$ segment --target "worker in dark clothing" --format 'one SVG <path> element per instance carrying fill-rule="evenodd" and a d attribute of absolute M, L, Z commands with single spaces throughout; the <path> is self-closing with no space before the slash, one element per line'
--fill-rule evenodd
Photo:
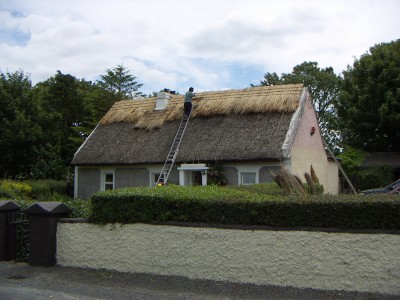
<path fill-rule="evenodd" d="M 187 116 L 189 116 L 192 109 L 192 99 L 195 95 L 193 87 L 190 87 L 188 91 L 185 93 L 184 106 L 184 114 Z"/>

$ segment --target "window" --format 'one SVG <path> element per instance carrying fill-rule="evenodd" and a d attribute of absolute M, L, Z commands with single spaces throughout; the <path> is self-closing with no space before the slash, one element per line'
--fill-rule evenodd
<path fill-rule="evenodd" d="M 114 188 L 114 174 L 112 173 L 104 173 L 104 190 L 113 190 Z"/>
<path fill-rule="evenodd" d="M 256 172 L 242 172 L 241 175 L 241 185 L 245 185 L 254 184 L 256 183 Z"/>
<path fill-rule="evenodd" d="M 160 173 L 152 173 L 153 185 L 153 186 L 156 185 L 157 182 L 160 175 Z"/>

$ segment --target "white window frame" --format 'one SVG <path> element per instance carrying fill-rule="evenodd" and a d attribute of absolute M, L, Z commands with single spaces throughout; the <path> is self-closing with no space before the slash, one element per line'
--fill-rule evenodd
<path fill-rule="evenodd" d="M 262 163 L 256 163 L 254 164 L 245 164 L 227 165 L 228 167 L 230 166 L 234 167 L 238 170 L 237 177 L 237 184 L 239 185 L 243 185 L 242 181 L 243 175 L 242 177 L 242 173 L 255 173 L 255 184 L 258 184 L 259 182 L 259 172 L 262 167 L 266 165 Z"/>
<path fill-rule="evenodd" d="M 256 184 L 257 182 L 257 172 L 240 172 L 240 185 L 247 185 Z M 254 177 L 254 182 L 248 183 L 244 183 L 244 176 L 247 175 L 253 175 Z"/>
<path fill-rule="evenodd" d="M 115 169 L 103 169 L 101 172 L 101 185 L 100 190 L 103 191 L 110 190 L 110 189 L 107 189 L 106 186 L 111 184 L 112 187 L 111 190 L 113 190 L 115 189 Z M 112 175 L 112 181 L 107 181 L 107 175 Z"/>
<path fill-rule="evenodd" d="M 152 180 L 156 177 L 156 175 L 161 173 L 162 169 L 163 166 L 161 165 L 159 166 L 155 166 L 147 167 L 147 169 L 149 172 L 149 187 L 154 187 L 155 183 L 157 183 Z M 158 177 L 157 178 L 158 180 Z"/>
<path fill-rule="evenodd" d="M 151 175 L 151 186 L 155 186 L 155 184 L 156 184 L 159 177 L 161 173 L 162 172 L 152 172 Z"/>

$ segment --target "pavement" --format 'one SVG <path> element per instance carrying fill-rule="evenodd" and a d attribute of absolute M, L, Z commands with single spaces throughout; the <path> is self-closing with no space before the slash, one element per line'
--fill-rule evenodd
<path fill-rule="evenodd" d="M 302 289 L 285 287 L 221 282 L 206 280 L 192 280 L 184 277 L 143 274 L 122 273 L 105 270 L 97 270 L 56 266 L 52 267 L 37 267 L 31 266 L 26 263 L 0 262 L 0 300 L 32 300 L 55 299 L 65 300 L 78 299 L 88 300 L 93 299 L 115 299 L 119 300 L 130 299 L 236 299 L 367 299 L 400 299 L 400 295 L 395 296 L 389 295 L 338 291 L 329 291 L 310 289 Z"/>

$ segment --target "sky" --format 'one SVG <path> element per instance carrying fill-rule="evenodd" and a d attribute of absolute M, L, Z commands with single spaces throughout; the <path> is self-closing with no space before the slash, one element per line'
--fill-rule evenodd
<path fill-rule="evenodd" d="M 49 79 L 59 70 L 64 74 L 70 74 L 80 79 L 96 81 L 109 70 L 122 64 L 144 86 L 139 90 L 147 94 L 167 88 L 184 94 L 191 85 L 198 91 L 210 91 L 245 88 L 253 84 L 259 84 L 266 72 L 290 73 L 295 66 L 305 61 L 316 61 L 320 68 L 332 67 L 338 75 L 374 45 L 400 39 L 400 0 L 394 0 L 168 0 L 0 0 L 0 72 L 14 72 L 21 69 L 30 76 L 33 84 Z"/>

